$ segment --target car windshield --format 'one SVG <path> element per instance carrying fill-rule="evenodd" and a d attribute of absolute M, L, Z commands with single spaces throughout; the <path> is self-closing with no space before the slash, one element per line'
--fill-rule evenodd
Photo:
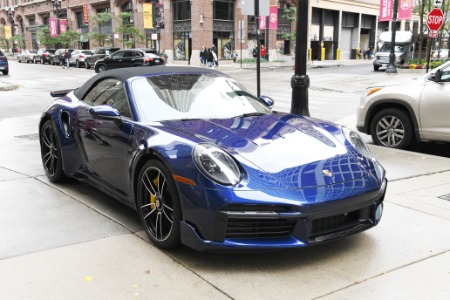
<path fill-rule="evenodd" d="M 172 74 L 168 75 L 163 75 L 138 78 L 132 81 L 132 91 L 142 122 L 187 119 L 204 119 L 215 118 L 222 119 L 248 115 L 271 113 L 270 109 L 262 104 L 257 98 L 231 78 L 215 74 Z"/>
<path fill-rule="evenodd" d="M 380 52 L 390 52 L 391 44 L 392 43 L 384 43 L 380 50 Z M 400 52 L 404 52 L 405 46 L 406 45 L 395 45 L 395 52 L 399 53 Z"/>

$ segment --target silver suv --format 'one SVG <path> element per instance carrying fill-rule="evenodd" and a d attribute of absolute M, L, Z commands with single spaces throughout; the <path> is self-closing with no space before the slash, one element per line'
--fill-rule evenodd
<path fill-rule="evenodd" d="M 450 120 L 449 116 L 450 106 L 450 61 L 422 76 L 407 80 L 399 84 L 384 86 L 378 86 L 370 87 L 362 97 L 357 112 L 357 127 L 358 131 L 371 135 L 375 144 L 398 149 L 407 149 L 416 141 L 435 141 L 450 142 Z"/>

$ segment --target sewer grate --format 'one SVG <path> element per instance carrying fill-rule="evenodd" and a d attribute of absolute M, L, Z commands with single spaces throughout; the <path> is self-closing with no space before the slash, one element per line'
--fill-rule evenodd
<path fill-rule="evenodd" d="M 33 134 L 28 134 L 16 136 L 14 137 L 28 140 L 38 140 L 39 138 L 39 134 L 37 133 Z"/>
<path fill-rule="evenodd" d="M 437 197 L 444 200 L 450 201 L 450 194 L 446 194 L 444 195 Z"/>

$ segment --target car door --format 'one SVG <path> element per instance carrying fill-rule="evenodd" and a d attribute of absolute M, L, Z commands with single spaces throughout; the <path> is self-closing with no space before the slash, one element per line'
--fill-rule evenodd
<path fill-rule="evenodd" d="M 106 78 L 98 83 L 83 99 L 84 104 L 78 110 L 78 119 L 77 126 L 79 139 L 80 149 L 86 165 L 81 172 L 92 179 L 116 192 L 121 196 L 128 197 L 130 175 L 129 172 L 129 145 L 130 137 L 133 127 L 133 123 L 131 111 L 123 85 L 119 80 L 112 78 Z M 90 113 L 89 109 L 100 105 L 108 105 L 117 109 L 121 115 L 120 119 L 116 118 L 103 118 L 94 116 Z"/>
<path fill-rule="evenodd" d="M 121 65 L 122 69 L 124 67 L 130 67 L 134 66 L 136 58 L 136 51 L 131 50 L 128 50 L 124 51 L 124 56 L 123 61 Z"/>
<path fill-rule="evenodd" d="M 108 69 L 114 69 L 123 67 L 123 63 L 124 59 L 125 51 L 119 51 L 114 53 L 108 57 L 105 58 L 105 62 L 107 62 L 107 65 Z"/>
<path fill-rule="evenodd" d="M 434 75 L 431 75 L 427 81 L 420 97 L 419 110 L 419 118 L 421 130 L 424 139 L 444 141 L 450 141 L 450 120 L 449 116 L 450 108 L 450 66 L 442 70 L 441 80 L 438 82 L 433 81 Z"/>

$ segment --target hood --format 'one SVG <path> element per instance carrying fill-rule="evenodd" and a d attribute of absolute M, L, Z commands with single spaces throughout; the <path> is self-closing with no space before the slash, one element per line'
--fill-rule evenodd
<path fill-rule="evenodd" d="M 193 140 L 212 143 L 222 148 L 235 157 L 245 168 L 250 180 L 263 180 L 266 187 L 271 184 L 273 188 L 301 188 L 333 184 L 364 177 L 367 173 L 367 168 L 363 165 L 351 146 L 344 145 L 344 138 L 340 128 L 331 123 L 288 114 L 273 114 L 249 117 L 239 117 L 223 120 L 206 120 L 172 121 L 164 122 L 164 127 L 168 126 L 191 136 Z"/>

